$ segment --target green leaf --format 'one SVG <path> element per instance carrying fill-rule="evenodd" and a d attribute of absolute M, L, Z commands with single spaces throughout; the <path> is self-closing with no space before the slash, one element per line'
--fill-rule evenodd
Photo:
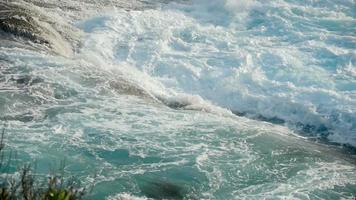
<path fill-rule="evenodd" d="M 64 190 L 60 192 L 58 196 L 58 200 L 64 200 L 66 196 L 66 191 Z"/>

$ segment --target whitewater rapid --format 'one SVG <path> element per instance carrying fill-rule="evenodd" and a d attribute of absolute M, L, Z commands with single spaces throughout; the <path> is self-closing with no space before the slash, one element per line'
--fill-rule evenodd
<path fill-rule="evenodd" d="M 76 175 L 86 184 L 95 184 L 91 199 L 160 199 L 164 198 L 189 199 L 256 199 L 267 198 L 286 199 L 350 198 L 355 194 L 356 176 L 355 157 L 351 150 L 356 146 L 356 63 L 355 4 L 353 0 L 335 1 L 292 1 L 286 0 L 264 1 L 213 0 L 175 1 L 60 1 L 35 1 L 15 2 L 29 10 L 21 14 L 34 13 L 32 17 L 44 33 L 34 35 L 49 42 L 43 44 L 6 33 L 0 33 L 0 116 L 6 124 L 9 146 L 18 152 L 20 161 L 36 161 L 40 173 L 47 173 L 49 165 L 63 157 L 68 162 L 67 173 Z"/>
<path fill-rule="evenodd" d="M 355 145 L 356 129 L 355 71 L 354 24 L 351 1 L 338 6 L 338 11 L 326 10 L 325 6 L 329 6 L 330 2 L 325 2 L 310 8 L 293 3 L 288 4 L 276 1 L 265 3 L 254 1 L 212 1 L 208 2 L 195 1 L 195 3 L 162 5 L 161 9 L 141 11 L 130 11 L 100 16 L 79 24 L 89 35 L 84 45 L 84 51 L 95 51 L 90 53 L 101 56 L 99 60 L 110 60 L 109 65 L 119 65 L 125 71 L 138 71 L 149 78 L 136 77 L 143 87 L 155 95 L 161 95 L 163 89 L 168 93 L 181 93 L 200 97 L 215 105 L 241 115 L 283 124 L 306 135 L 325 137 L 334 142 Z M 343 24 L 335 28 L 335 23 Z M 306 19 L 303 15 L 312 15 Z"/>

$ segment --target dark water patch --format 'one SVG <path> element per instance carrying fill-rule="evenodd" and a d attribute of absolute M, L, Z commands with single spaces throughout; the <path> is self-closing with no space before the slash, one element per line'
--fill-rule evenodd
<path fill-rule="evenodd" d="M 0 54 L 0 76 L 15 76 L 19 74 L 25 74 L 30 73 L 30 69 L 25 65 L 16 65 L 15 62 L 16 58 L 12 58 L 7 56 L 1 56 Z M 0 47 L 1 45 L 1 40 L 0 42 Z"/>
<path fill-rule="evenodd" d="M 341 144 L 343 145 L 339 145 L 343 153 L 344 152 L 346 154 L 348 154 L 352 156 L 355 162 L 354 162 L 356 165 L 356 147 L 352 146 L 348 144 Z M 336 143 L 335 145 L 337 145 Z"/>
<path fill-rule="evenodd" d="M 284 182 L 296 176 L 300 172 L 308 168 L 304 163 L 312 163 L 320 161 L 320 159 L 316 152 L 305 150 L 303 146 L 297 145 L 291 145 L 288 141 L 284 141 L 284 138 L 281 138 L 276 135 L 259 135 L 259 136 L 247 139 L 247 141 L 251 146 L 255 152 L 258 152 L 258 158 L 249 163 L 242 170 L 240 174 L 243 178 L 239 181 L 242 187 L 247 187 L 254 185 L 277 182 Z M 273 172 L 278 171 L 278 174 Z"/>
<path fill-rule="evenodd" d="M 10 67 L 10 63 L 11 65 L 12 63 L 9 59 L 2 56 L 0 56 L 0 82 L 4 82 L 7 81 L 8 77 L 8 74 L 12 74 L 14 70 L 14 69 Z"/>
<path fill-rule="evenodd" d="M 53 97 L 58 100 L 64 100 L 72 97 L 76 97 L 79 94 L 78 91 L 72 88 L 68 88 L 62 85 L 58 84 L 55 84 L 51 87 L 54 87 L 54 92 Z"/>
<path fill-rule="evenodd" d="M 295 124 L 295 128 L 301 135 L 306 136 L 317 136 L 323 138 L 325 138 L 332 133 L 330 131 L 324 124 L 319 125 L 305 124 L 304 124 L 300 122 L 298 122 Z"/>
<path fill-rule="evenodd" d="M 273 124 L 282 125 L 286 125 L 290 127 L 301 135 L 308 137 L 314 137 L 316 136 L 324 138 L 325 138 L 332 133 L 331 132 L 324 124 L 316 125 L 310 124 L 306 124 L 299 122 L 290 122 L 276 116 L 271 117 L 267 117 L 263 115 L 245 112 L 235 111 L 237 110 L 232 110 L 232 113 L 238 116 L 247 118 L 259 121 L 268 122 Z"/>
<path fill-rule="evenodd" d="M 44 82 L 44 80 L 42 78 L 30 76 L 31 75 L 19 75 L 21 76 L 13 77 L 9 80 L 15 82 L 19 85 L 24 85 L 29 86 L 39 83 Z"/>
<path fill-rule="evenodd" d="M 139 163 L 139 159 L 140 160 L 138 156 L 134 156 L 130 155 L 129 150 L 125 149 L 117 149 L 112 151 L 106 150 L 98 150 L 97 152 L 99 157 L 107 161 L 112 164 L 117 165 L 127 165 L 137 163 Z"/>
<path fill-rule="evenodd" d="M 13 63 L 10 61 L 11 60 L 3 56 L 0 56 L 0 69 L 6 66 L 8 66 L 9 63 Z"/>
<path fill-rule="evenodd" d="M 265 13 L 261 11 L 257 10 L 252 10 L 249 14 L 249 19 L 246 26 L 246 29 L 249 30 L 259 27 L 263 25 L 268 26 L 268 22 L 269 24 L 271 20 L 269 20 Z"/>
<path fill-rule="evenodd" d="M 166 158 L 162 158 L 158 156 L 151 156 L 141 157 L 136 155 L 132 155 L 128 149 L 116 149 L 112 151 L 108 150 L 97 150 L 97 153 L 99 157 L 104 159 L 110 163 L 117 166 L 122 165 L 141 164 L 162 163 L 172 161 L 172 160 Z M 95 136 L 95 138 L 103 143 L 105 143 L 105 142 L 109 144 L 108 140 L 110 140 L 110 138 L 106 136 Z"/>
<path fill-rule="evenodd" d="M 24 114 L 12 115 L 8 115 L 1 118 L 0 119 L 0 120 L 9 121 L 18 121 L 26 123 L 29 122 L 33 121 L 35 117 L 34 117 L 32 113 L 22 113 Z"/>
<path fill-rule="evenodd" d="M 76 106 L 77 107 L 67 106 L 55 106 L 57 107 L 52 107 L 45 110 L 44 113 L 45 118 L 52 119 L 53 119 L 59 115 L 61 114 L 72 113 L 81 113 L 80 108 Z"/>

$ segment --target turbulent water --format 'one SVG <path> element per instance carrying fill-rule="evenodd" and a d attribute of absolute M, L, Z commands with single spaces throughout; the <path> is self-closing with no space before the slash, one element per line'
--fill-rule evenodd
<path fill-rule="evenodd" d="M 354 0 L 287 0 L 261 1 L 254 0 L 130 1 L 117 0 L 107 1 L 51 1 L 1 1 L 0 22 L 5 23 L 8 16 L 16 22 L 14 26 L 7 26 L 0 31 L 0 118 L 6 126 L 6 140 L 9 147 L 17 152 L 19 162 L 36 161 L 38 173 L 45 173 L 64 158 L 67 164 L 66 173 L 77 177 L 86 185 L 94 185 L 88 199 L 326 199 L 351 199 L 356 193 L 356 59 L 356 4 Z M 13 13 L 12 6 L 21 11 Z M 23 31 L 20 25 L 33 32 Z"/>

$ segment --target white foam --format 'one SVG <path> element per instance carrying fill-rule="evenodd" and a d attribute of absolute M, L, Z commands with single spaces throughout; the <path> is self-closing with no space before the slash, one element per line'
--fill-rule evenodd
<path fill-rule="evenodd" d="M 198 184 L 197 195 L 202 198 L 211 199 L 228 196 L 248 199 L 269 197 L 292 198 L 305 197 L 317 190 L 333 190 L 334 186 L 342 186 L 355 183 L 355 168 L 331 148 L 323 148 L 295 137 L 287 127 L 233 116 L 230 110 L 244 111 L 269 117 L 280 117 L 291 122 L 307 122 L 315 125 L 326 124 L 337 131 L 330 138 L 341 143 L 352 143 L 356 136 L 349 131 L 354 130 L 355 94 L 345 86 L 345 91 L 338 91 L 339 83 L 331 70 L 319 67 L 318 62 L 328 61 L 313 54 L 318 54 L 341 57 L 337 76 L 347 82 L 354 67 L 352 61 L 343 62 L 354 51 L 341 46 L 332 47 L 322 41 L 306 41 L 285 44 L 284 36 L 276 36 L 268 32 L 271 27 L 283 24 L 289 27 L 293 24 L 278 17 L 261 27 L 255 27 L 253 14 L 264 13 L 266 18 L 279 14 L 263 10 L 276 4 L 261 6 L 255 2 L 238 1 L 197 1 L 192 5 L 172 3 L 155 10 L 128 11 L 120 9 L 83 21 L 77 26 L 86 32 L 80 52 L 70 59 L 53 56 L 21 49 L 0 48 L 0 56 L 8 60 L 9 67 L 42 78 L 44 82 L 28 86 L 18 86 L 15 81 L 0 82 L 12 89 L 23 89 L 6 96 L 5 109 L 6 114 L 22 113 L 28 110 L 36 117 L 31 122 L 10 121 L 9 131 L 12 135 L 10 145 L 32 159 L 41 158 L 46 161 L 68 156 L 71 165 L 68 170 L 74 169 L 88 177 L 85 181 L 106 189 L 102 192 L 117 193 L 117 185 L 126 187 L 126 177 L 135 187 L 124 189 L 133 193 L 120 193 L 107 198 L 108 200 L 123 199 L 148 199 L 143 196 L 133 195 L 140 192 L 136 178 L 164 173 L 179 172 L 171 178 L 177 181 L 181 169 L 193 167 L 192 179 L 187 181 L 188 187 Z M 288 170 L 299 172 L 279 182 L 279 175 L 284 179 Z M 54 96 L 59 91 L 70 92 L 62 99 Z M 100 172 L 98 177 L 90 178 L 91 170 Z M 295 39 L 306 36 L 300 30 Z M 171 109 L 156 102 L 162 102 L 177 110 Z M 258 182 L 245 185 L 250 179 Z M 129 163 L 121 165 L 121 161 Z M 204 112 L 187 111 L 196 110 Z"/>
<path fill-rule="evenodd" d="M 282 4 L 272 4 L 267 7 L 256 1 L 213 1 L 207 4 L 198 1 L 190 5 L 172 3 L 157 10 L 127 11 L 119 10 L 106 16 L 101 24 L 90 32 L 84 49 L 92 50 L 94 55 L 101 55 L 94 60 L 101 60 L 100 66 L 110 66 L 120 71 L 125 76 L 155 97 L 170 102 L 181 102 L 188 109 L 202 110 L 219 113 L 231 110 L 259 115 L 269 118 L 281 118 L 293 126 L 299 123 L 314 127 L 316 132 L 319 126 L 336 135 L 345 135 L 349 144 L 356 145 L 355 130 L 355 103 L 353 91 L 344 92 L 336 89 L 344 85 L 338 78 L 332 78 L 336 69 L 329 70 L 321 63 L 330 61 L 324 57 L 329 56 L 333 59 L 351 59 L 354 51 L 343 47 L 334 47 L 321 40 L 305 40 L 306 34 L 319 35 L 319 31 L 307 33 L 292 27 L 290 19 L 282 19 L 277 13 L 269 14 L 274 8 L 281 9 Z M 275 23 L 274 26 L 289 27 L 287 37 L 303 41 L 294 45 L 285 43 L 283 36 L 269 23 Z M 275 21 L 265 21 L 264 28 L 260 34 L 254 26 L 261 26 L 253 20 L 263 20 L 256 13 Z M 352 72 L 349 61 L 341 69 Z"/>
<path fill-rule="evenodd" d="M 144 197 L 140 197 L 136 196 L 126 193 L 119 193 L 121 194 L 116 194 L 118 195 L 108 197 L 107 200 L 149 200 L 149 198 Z"/>

